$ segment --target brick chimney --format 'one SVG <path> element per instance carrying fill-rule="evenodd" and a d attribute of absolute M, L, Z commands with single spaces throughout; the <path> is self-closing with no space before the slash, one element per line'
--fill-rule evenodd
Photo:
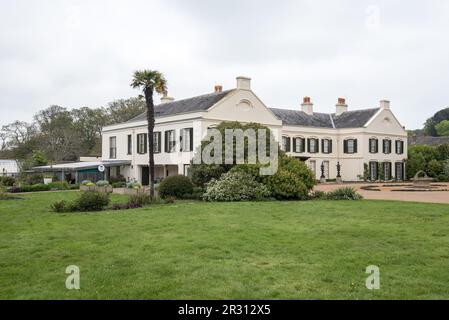
<path fill-rule="evenodd" d="M 304 97 L 303 99 L 303 103 L 301 105 L 301 110 L 307 114 L 310 115 L 314 114 L 313 113 L 313 104 L 310 97 Z"/>
<path fill-rule="evenodd" d="M 338 116 L 348 111 L 348 104 L 347 106 L 345 98 L 338 98 L 338 103 L 336 105 L 336 115 Z"/>
<path fill-rule="evenodd" d="M 164 92 L 162 99 L 161 97 L 161 102 L 162 104 L 172 102 L 175 100 L 173 97 L 169 97 L 167 92 Z"/>
<path fill-rule="evenodd" d="M 224 90 L 223 89 L 222 85 L 215 85 L 214 91 L 216 92 L 214 93 L 220 93 Z"/>

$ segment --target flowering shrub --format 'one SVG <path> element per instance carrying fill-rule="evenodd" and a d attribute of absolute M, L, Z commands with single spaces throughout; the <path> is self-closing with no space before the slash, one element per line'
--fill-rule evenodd
<path fill-rule="evenodd" d="M 207 201 L 241 201 L 262 200 L 270 197 L 270 192 L 268 188 L 255 180 L 253 176 L 244 172 L 230 172 L 223 174 L 219 180 L 214 180 L 207 184 L 207 188 L 203 198 Z"/>
<path fill-rule="evenodd" d="M 85 180 L 83 181 L 82 181 L 81 185 L 86 186 L 95 186 L 95 184 L 89 180 Z"/>
<path fill-rule="evenodd" d="M 271 176 L 260 176 L 259 171 L 261 165 L 238 165 L 232 168 L 230 172 L 243 172 L 252 176 L 259 182 L 265 185 L 270 191 L 272 197 L 281 200 L 302 200 L 308 198 L 308 194 L 313 188 L 316 182 L 314 175 L 305 163 L 285 155 L 281 154 L 279 158 L 279 165 L 277 173 Z"/>

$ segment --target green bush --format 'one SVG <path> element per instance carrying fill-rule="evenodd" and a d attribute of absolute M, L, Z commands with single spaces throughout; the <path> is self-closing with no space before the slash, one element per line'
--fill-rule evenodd
<path fill-rule="evenodd" d="M 330 200 L 360 200 L 364 198 L 353 188 L 347 187 L 342 187 L 344 188 L 339 188 L 331 192 L 327 193 L 326 199 Z"/>
<path fill-rule="evenodd" d="M 110 182 L 105 180 L 101 180 L 96 182 L 96 186 L 101 187 L 105 187 L 111 185 L 108 183 Z"/>
<path fill-rule="evenodd" d="M 51 206 L 51 210 L 54 212 L 59 213 L 64 213 L 74 211 L 73 203 L 68 202 L 64 200 L 53 203 Z"/>
<path fill-rule="evenodd" d="M 438 177 L 443 173 L 444 169 L 444 163 L 440 161 L 434 160 L 432 160 L 428 163 L 427 168 L 427 172 L 426 172 L 429 176 L 430 177 L 434 178 Z"/>
<path fill-rule="evenodd" d="M 439 181 L 449 181 L 449 160 L 447 160 L 442 163 L 442 172 L 438 178 Z"/>
<path fill-rule="evenodd" d="M 70 188 L 69 183 L 65 181 L 62 181 L 58 182 L 53 182 L 47 185 L 49 186 L 51 190 L 69 190 Z"/>
<path fill-rule="evenodd" d="M 124 176 L 123 175 L 119 175 L 115 177 L 110 177 L 109 181 L 112 186 L 115 183 L 125 183 L 126 185 L 126 180 Z"/>
<path fill-rule="evenodd" d="M 50 191 L 51 189 L 52 188 L 48 185 L 42 184 L 28 185 L 24 184 L 19 187 L 12 187 L 10 191 L 13 193 L 20 193 L 35 192 Z"/>
<path fill-rule="evenodd" d="M 301 180 L 308 192 L 316 185 L 316 181 L 314 173 L 311 171 L 305 163 L 292 157 L 284 156 L 286 155 L 281 155 L 280 158 L 279 168 L 282 172 L 282 170 L 288 171 Z"/>
<path fill-rule="evenodd" d="M 185 194 L 183 197 L 183 199 L 196 200 L 202 200 L 203 198 L 204 192 L 205 194 L 205 189 L 204 189 L 200 187 L 194 187 L 192 193 L 190 194 Z"/>
<path fill-rule="evenodd" d="M 90 186 L 94 185 L 92 181 L 88 180 L 85 180 L 81 182 L 81 185 L 86 186 Z"/>
<path fill-rule="evenodd" d="M 109 204 L 110 200 L 108 194 L 94 191 L 87 191 L 81 193 L 80 197 L 73 203 L 72 211 L 80 211 L 84 212 L 91 211 L 100 211 L 104 209 Z"/>
<path fill-rule="evenodd" d="M 3 176 L 5 177 L 0 177 L 0 185 L 2 185 L 6 187 L 12 187 L 15 183 L 16 182 L 15 178 L 7 176 Z"/>
<path fill-rule="evenodd" d="M 278 200 L 291 200 L 306 199 L 310 190 L 306 186 L 302 180 L 298 176 L 291 172 L 283 169 L 281 169 L 274 175 L 269 177 L 267 181 L 267 185 L 270 191 L 272 196 Z"/>
<path fill-rule="evenodd" d="M 315 190 L 317 191 L 313 191 L 309 196 L 309 199 L 314 200 L 326 200 L 327 198 L 327 193 L 323 191 Z"/>
<path fill-rule="evenodd" d="M 31 185 L 43 184 L 44 180 L 44 178 L 43 174 L 30 174 L 26 176 L 25 180 L 26 184 Z"/>
<path fill-rule="evenodd" d="M 160 197 L 163 198 L 174 197 L 180 199 L 184 198 L 185 195 L 192 194 L 194 187 L 192 181 L 188 177 L 181 175 L 172 176 L 168 177 L 161 182 L 158 189 Z"/>
<path fill-rule="evenodd" d="M 316 183 L 314 175 L 306 165 L 306 164 L 294 158 L 281 154 L 279 158 L 279 165 L 277 173 L 271 176 L 260 176 L 259 171 L 261 165 L 237 165 L 232 168 L 230 172 L 243 172 L 252 176 L 259 182 L 267 186 L 271 193 L 271 197 L 281 200 L 306 199 L 310 191 L 312 190 Z"/>
<path fill-rule="evenodd" d="M 229 172 L 222 175 L 220 179 L 211 181 L 207 186 L 204 196 L 204 200 L 209 201 L 240 201 L 263 200 L 270 197 L 270 192 L 268 188 L 255 180 L 253 176 L 244 172 Z"/>
<path fill-rule="evenodd" d="M 150 196 L 150 195 L 142 193 L 138 194 L 129 196 L 128 204 L 129 208 L 136 208 L 145 206 L 151 204 L 152 200 Z"/>
<path fill-rule="evenodd" d="M 193 184 L 198 187 L 205 188 L 206 184 L 213 180 L 213 179 L 218 180 L 223 173 L 227 172 L 225 167 L 220 165 L 211 165 L 201 164 L 199 165 L 191 165 L 191 177 Z"/>
<path fill-rule="evenodd" d="M 80 184 L 78 183 L 74 184 L 70 184 L 69 187 L 70 190 L 79 190 L 80 188 Z"/>
<path fill-rule="evenodd" d="M 112 182 L 112 187 L 115 188 L 126 188 L 126 182 L 114 182 L 113 184 Z"/>
<path fill-rule="evenodd" d="M 126 187 L 130 189 L 141 189 L 142 187 L 142 185 L 140 183 L 136 182 L 130 182 L 126 184 Z"/>

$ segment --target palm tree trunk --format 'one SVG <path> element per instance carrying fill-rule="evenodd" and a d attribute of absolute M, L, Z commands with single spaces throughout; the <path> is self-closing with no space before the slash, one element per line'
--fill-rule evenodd
<path fill-rule="evenodd" d="M 146 101 L 147 111 L 148 130 L 149 154 L 149 161 L 150 183 L 150 194 L 151 198 L 154 198 L 155 191 L 154 189 L 155 173 L 154 152 L 154 148 L 153 144 L 154 144 L 153 138 L 155 122 L 154 115 L 153 89 L 154 88 L 146 88 L 144 92 Z"/>

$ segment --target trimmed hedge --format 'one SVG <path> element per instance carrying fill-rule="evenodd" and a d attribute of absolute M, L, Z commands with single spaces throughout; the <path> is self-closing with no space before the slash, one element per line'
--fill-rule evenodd
<path fill-rule="evenodd" d="M 158 189 L 160 197 L 163 198 L 174 197 L 180 199 L 184 198 L 188 195 L 193 194 L 194 186 L 192 182 L 188 177 L 181 175 L 177 175 L 168 177 L 161 182 Z"/>

